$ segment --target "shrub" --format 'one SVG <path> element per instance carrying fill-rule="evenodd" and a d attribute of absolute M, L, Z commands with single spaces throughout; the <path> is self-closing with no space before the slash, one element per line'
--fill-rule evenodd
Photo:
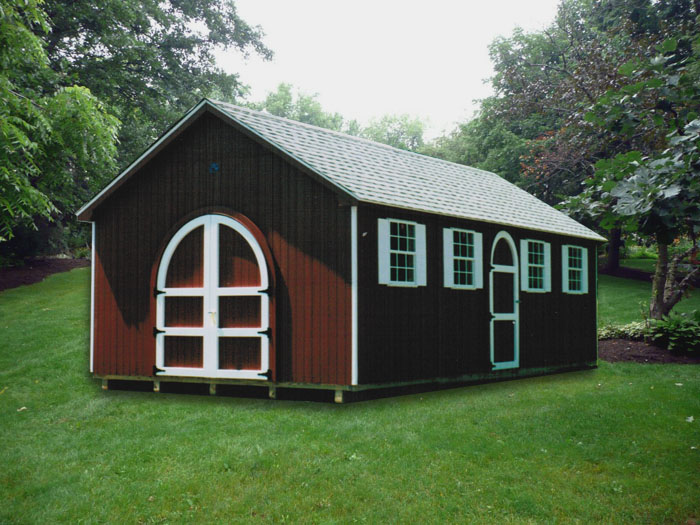
<path fill-rule="evenodd" d="M 628 324 L 619 326 L 607 325 L 598 329 L 598 339 L 613 339 L 617 338 L 621 339 L 638 340 L 644 339 L 649 333 L 647 324 L 643 322 L 632 322 Z"/>
<path fill-rule="evenodd" d="M 688 313 L 674 314 L 664 317 L 664 319 L 656 321 L 651 328 L 652 338 L 673 352 L 696 352 L 700 351 L 700 311 L 695 310 Z"/>

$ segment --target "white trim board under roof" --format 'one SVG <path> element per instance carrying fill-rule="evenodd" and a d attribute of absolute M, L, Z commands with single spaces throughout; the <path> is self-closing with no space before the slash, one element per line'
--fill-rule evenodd
<path fill-rule="evenodd" d="M 278 150 L 286 157 L 313 174 L 350 200 L 529 229 L 600 241 L 606 240 L 591 230 L 493 173 L 406 151 L 360 138 L 321 128 L 226 103 L 204 100 L 195 109 L 208 106 L 218 114 L 223 113 L 249 133 Z M 106 197 L 106 192 L 142 165 L 151 152 L 162 147 L 162 143 L 188 120 L 194 119 L 200 112 L 191 110 L 187 115 L 106 188 L 79 211 L 78 216 L 88 212 Z"/>

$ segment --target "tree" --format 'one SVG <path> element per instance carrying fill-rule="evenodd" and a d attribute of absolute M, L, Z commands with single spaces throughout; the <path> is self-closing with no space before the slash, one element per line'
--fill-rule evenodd
<path fill-rule="evenodd" d="M 369 124 L 360 131 L 360 136 L 378 142 L 409 151 L 419 151 L 424 145 L 424 141 L 423 136 L 425 125 L 419 118 L 404 114 L 402 115 L 386 115 L 380 118 L 371 120 Z"/>
<path fill-rule="evenodd" d="M 46 0 L 45 7 L 51 26 L 51 32 L 47 35 L 37 27 L 36 34 L 46 39 L 46 52 L 58 86 L 80 84 L 90 89 L 123 123 L 120 134 L 120 165 L 127 164 L 199 99 L 214 95 L 232 102 L 244 92 L 237 75 L 227 74 L 215 65 L 214 52 L 217 48 L 231 49 L 244 54 L 255 52 L 269 59 L 271 53 L 262 42 L 263 33 L 259 27 L 252 27 L 238 16 L 234 3 L 230 0 L 212 2 L 204 0 L 104 0 L 97 3 L 91 0 Z"/>
<path fill-rule="evenodd" d="M 0 103 L 0 241 L 8 241 L 20 227 L 35 227 L 38 219 L 59 218 L 102 184 L 103 180 L 91 174 L 113 169 L 118 122 L 86 88 L 78 86 L 56 88 L 55 76 L 49 68 L 42 42 L 37 33 L 48 30 L 47 18 L 36 0 L 0 0 Z M 7 244 L 3 242 L 3 252 L 8 253 Z"/>
<path fill-rule="evenodd" d="M 700 86 L 697 66 L 700 59 L 700 38 L 695 28 L 687 34 L 669 39 L 656 47 L 659 54 L 651 59 L 630 61 L 619 69 L 628 81 L 618 90 L 612 90 L 601 97 L 586 117 L 588 121 L 605 130 L 621 143 L 633 144 L 635 137 L 650 135 L 659 139 L 652 152 L 647 154 L 632 148 L 611 158 L 601 160 L 596 164 L 594 176 L 587 180 L 585 192 L 567 202 L 567 207 L 574 212 L 586 214 L 598 218 L 602 224 L 621 224 L 626 230 L 640 233 L 655 239 L 659 254 L 654 274 L 649 314 L 652 319 L 661 319 L 679 302 L 700 270 L 700 265 L 678 280 L 678 267 L 682 261 L 698 251 L 697 237 L 700 232 Z M 692 245 L 670 257 L 670 247 L 674 241 L 685 237 L 690 238 Z"/>
<path fill-rule="evenodd" d="M 270 92 L 263 102 L 248 104 L 254 109 L 267 111 L 274 115 L 337 131 L 351 132 L 351 134 L 357 134 L 358 125 L 356 121 L 346 122 L 340 113 L 329 113 L 324 111 L 318 99 L 318 94 L 309 95 L 299 91 L 293 95 L 293 85 L 286 83 L 280 83 L 275 92 Z"/>
<path fill-rule="evenodd" d="M 527 126 L 529 122 L 509 122 L 495 114 L 494 109 L 499 101 L 493 97 L 481 100 L 481 106 L 474 118 L 466 123 L 460 124 L 457 129 L 447 136 L 440 137 L 421 149 L 423 153 L 450 161 L 497 173 L 514 184 L 521 180 L 521 167 L 520 158 L 529 151 L 528 141 L 523 135 L 523 127 Z"/>
<path fill-rule="evenodd" d="M 634 59 L 644 59 L 651 55 L 655 46 L 668 36 L 692 24 L 695 14 L 689 0 L 601 0 L 563 0 L 559 7 L 555 22 L 545 30 L 531 33 L 516 29 L 510 37 L 496 39 L 489 48 L 495 72 L 492 82 L 496 96 L 483 102 L 477 123 L 462 126 L 459 133 L 465 160 L 484 162 L 480 155 L 468 154 L 470 145 L 483 143 L 482 137 L 507 131 L 513 135 L 509 141 L 490 143 L 492 154 L 500 162 L 490 164 L 500 172 L 549 204 L 555 204 L 581 191 L 583 181 L 593 175 L 596 161 L 633 149 L 649 154 L 659 139 L 654 132 L 626 137 L 624 141 L 617 140 L 583 118 L 591 106 L 609 90 L 618 90 L 626 80 L 618 70 L 619 65 Z M 609 228 L 608 271 L 614 270 L 618 265 L 621 228 L 613 223 L 607 223 Z M 518 177 L 513 174 L 513 166 L 518 166 Z"/>
<path fill-rule="evenodd" d="M 280 83 L 275 92 L 270 92 L 262 102 L 247 104 L 254 109 L 263 110 L 275 115 L 320 127 L 346 133 L 354 136 L 358 136 L 406 150 L 415 151 L 423 147 L 424 143 L 423 138 L 424 124 L 420 119 L 404 115 L 386 115 L 378 119 L 374 119 L 365 127 L 361 126 L 357 120 L 346 120 L 341 114 L 326 112 L 318 100 L 318 94 L 305 94 L 298 90 L 294 93 L 294 87 L 287 83 Z"/>

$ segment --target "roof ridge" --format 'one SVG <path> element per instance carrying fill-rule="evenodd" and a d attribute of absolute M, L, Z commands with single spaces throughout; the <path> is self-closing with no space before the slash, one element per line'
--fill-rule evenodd
<path fill-rule="evenodd" d="M 368 144 L 374 147 L 378 147 L 394 151 L 400 154 L 404 154 L 451 165 L 460 168 L 492 176 L 502 177 L 498 174 L 467 165 L 412 151 L 399 148 L 369 139 L 330 129 L 272 114 L 265 110 L 258 110 L 243 106 L 227 102 L 210 99 L 207 99 L 213 104 L 220 107 L 230 107 L 236 110 L 240 110 L 257 115 L 261 114 L 268 118 L 285 122 L 291 125 L 305 127 L 317 131 Z"/>

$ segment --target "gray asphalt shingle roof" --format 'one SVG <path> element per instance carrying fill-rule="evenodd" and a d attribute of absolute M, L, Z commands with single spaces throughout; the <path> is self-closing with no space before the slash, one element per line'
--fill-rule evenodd
<path fill-rule="evenodd" d="M 425 212 L 514 226 L 596 240 L 605 240 L 601 236 L 526 192 L 493 173 L 394 148 L 389 146 L 225 103 L 212 102 L 220 109 L 270 143 L 282 149 L 315 172 L 359 201 Z"/>

